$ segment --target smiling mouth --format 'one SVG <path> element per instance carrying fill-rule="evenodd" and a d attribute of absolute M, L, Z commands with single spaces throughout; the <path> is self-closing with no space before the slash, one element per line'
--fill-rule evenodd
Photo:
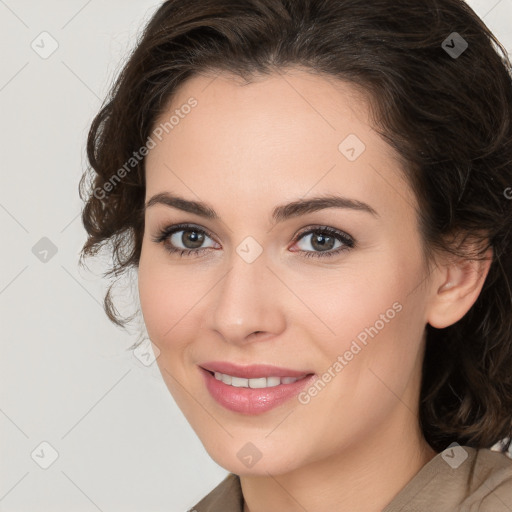
<path fill-rule="evenodd" d="M 214 400 L 225 409 L 234 412 L 247 415 L 258 415 L 284 404 L 300 393 L 307 385 L 311 385 L 316 378 L 316 374 L 287 369 L 269 365 L 262 365 L 242 366 L 219 362 L 206 364 L 213 369 L 197 366 L 203 377 L 206 388 Z M 216 371 L 221 369 L 234 373 L 238 375 Z"/>

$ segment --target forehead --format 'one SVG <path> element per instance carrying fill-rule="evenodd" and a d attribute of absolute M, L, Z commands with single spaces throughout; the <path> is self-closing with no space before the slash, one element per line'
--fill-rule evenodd
<path fill-rule="evenodd" d="M 381 207 L 391 208 L 401 215 L 400 209 L 414 204 L 414 199 L 399 170 L 399 160 L 393 149 L 383 141 L 373 128 L 367 97 L 352 84 L 299 70 L 290 70 L 258 78 L 248 84 L 228 74 L 195 76 L 180 86 L 165 111 L 155 123 L 155 128 L 160 127 L 160 134 L 146 160 L 147 196 L 167 190 L 178 190 L 189 197 L 191 191 L 197 196 L 225 203 L 225 196 L 245 206 L 258 199 L 273 204 L 311 194 L 341 193 Z M 397 195 L 402 198 L 405 205 L 396 203 Z"/>

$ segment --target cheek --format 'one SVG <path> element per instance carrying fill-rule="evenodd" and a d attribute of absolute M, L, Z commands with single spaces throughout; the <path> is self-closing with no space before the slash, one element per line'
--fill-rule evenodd
<path fill-rule="evenodd" d="M 362 406 L 360 412 L 364 412 L 366 406 L 374 408 L 384 414 L 401 396 L 401 401 L 412 408 L 415 397 L 410 394 L 418 382 L 421 370 L 422 343 L 425 326 L 422 320 L 423 300 L 421 293 L 411 293 L 413 278 L 416 274 L 412 272 L 408 277 L 405 273 L 401 281 L 399 275 L 395 276 L 398 285 L 388 289 L 383 288 L 378 294 L 374 293 L 372 300 L 367 302 L 366 314 L 358 318 L 359 325 L 354 325 L 351 338 L 343 338 L 345 366 L 342 372 L 345 384 L 342 388 L 355 390 L 353 399 Z"/>
<path fill-rule="evenodd" d="M 324 356 L 324 363 L 329 368 L 341 355 L 344 360 L 343 365 L 354 368 L 353 372 L 344 372 L 352 374 L 355 379 L 358 373 L 355 368 L 379 366 L 392 377 L 394 369 L 400 362 L 409 366 L 413 364 L 419 341 L 423 330 L 422 317 L 423 306 L 421 292 L 411 293 L 421 280 L 422 268 L 419 259 L 412 254 L 406 257 L 390 247 L 389 251 L 371 255 L 364 264 L 361 260 L 351 268 L 346 268 L 329 282 L 320 287 L 310 288 L 306 296 L 306 282 L 298 292 L 307 297 L 307 303 L 322 321 L 318 330 L 317 343 Z"/>
<path fill-rule="evenodd" d="M 138 279 L 138 286 L 140 305 L 146 329 L 150 338 L 158 347 L 162 353 L 182 353 L 198 339 L 198 331 L 201 327 L 201 322 L 203 318 L 202 310 L 206 303 L 205 297 L 214 285 L 216 276 L 206 270 L 202 272 L 190 265 L 182 265 L 170 262 L 153 250 L 152 254 L 142 254 L 139 264 Z M 179 360 L 171 358 L 167 362 Z"/>
<path fill-rule="evenodd" d="M 412 280 L 413 271 L 407 262 L 397 263 L 383 254 L 368 254 L 349 265 L 343 265 L 339 271 L 313 279 L 309 276 L 293 289 L 297 295 L 305 298 L 305 303 L 320 321 L 323 336 L 326 341 L 333 340 L 333 347 L 337 350 L 341 348 L 337 341 L 347 342 L 361 333 L 360 339 L 364 340 L 364 330 L 378 322 L 377 327 L 382 330 L 381 314 L 392 321 L 396 316 L 397 305 L 393 306 L 396 302 L 400 302 L 406 294 L 407 282 Z"/>
<path fill-rule="evenodd" d="M 186 313 L 191 307 L 197 297 L 197 283 L 187 277 L 177 269 L 162 265 L 141 257 L 138 275 L 138 285 L 140 304 L 145 324 L 150 338 L 162 348 L 166 345 L 166 341 L 175 338 L 175 333 L 181 325 L 186 323 Z"/>

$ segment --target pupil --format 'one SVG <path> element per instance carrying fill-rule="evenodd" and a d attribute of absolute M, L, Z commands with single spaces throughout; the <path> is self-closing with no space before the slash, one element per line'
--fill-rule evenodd
<path fill-rule="evenodd" d="M 318 235 L 313 237 L 312 242 L 312 246 L 316 249 L 324 250 L 331 249 L 332 249 L 334 242 L 334 237 L 321 235 Z"/>
<path fill-rule="evenodd" d="M 200 234 L 194 231 L 184 231 L 184 232 L 182 236 L 182 242 L 187 248 L 191 248 L 192 249 L 200 247 L 202 245 L 204 238 L 204 234 Z M 187 239 L 186 233 L 190 233 L 191 234 Z"/>

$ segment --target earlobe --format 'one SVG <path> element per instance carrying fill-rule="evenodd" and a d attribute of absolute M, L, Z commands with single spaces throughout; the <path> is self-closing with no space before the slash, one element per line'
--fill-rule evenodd
<path fill-rule="evenodd" d="M 440 278 L 433 288 L 433 295 L 429 303 L 426 321 L 435 328 L 445 328 L 455 323 L 465 315 L 477 300 L 489 271 L 493 255 L 492 248 L 489 248 L 485 255 L 485 259 L 477 260 L 460 259 L 438 268 Z M 439 286 L 439 280 L 443 281 Z"/>

